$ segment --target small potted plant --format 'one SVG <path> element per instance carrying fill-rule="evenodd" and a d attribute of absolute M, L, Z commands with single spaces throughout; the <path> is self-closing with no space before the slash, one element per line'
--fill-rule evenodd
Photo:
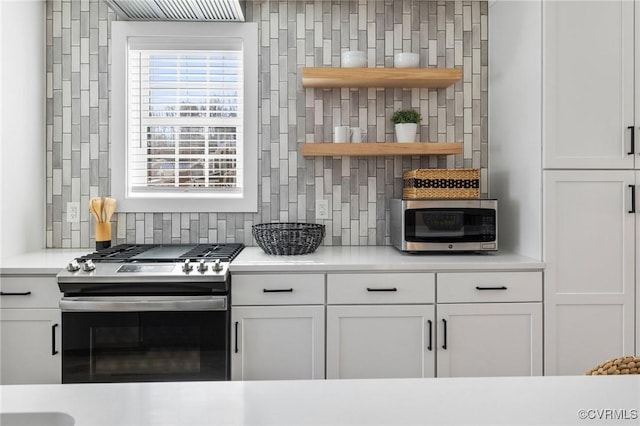
<path fill-rule="evenodd" d="M 402 109 L 394 112 L 391 117 L 391 121 L 395 126 L 396 138 L 398 142 L 415 142 L 418 123 L 421 123 L 422 117 L 420 113 L 413 109 Z"/>

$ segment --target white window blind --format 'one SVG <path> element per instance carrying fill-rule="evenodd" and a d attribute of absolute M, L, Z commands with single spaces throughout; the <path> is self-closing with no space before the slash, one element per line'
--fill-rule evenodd
<path fill-rule="evenodd" d="M 191 196 L 242 192 L 243 183 L 243 54 L 241 49 L 194 50 L 145 48 L 145 43 L 140 43 L 140 48 L 131 43 L 128 54 L 128 99 L 127 126 L 128 172 L 129 192 L 138 194 L 163 192 L 169 197 L 187 193 Z"/>

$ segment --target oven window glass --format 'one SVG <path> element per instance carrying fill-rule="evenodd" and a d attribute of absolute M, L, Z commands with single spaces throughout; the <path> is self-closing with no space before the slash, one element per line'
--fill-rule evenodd
<path fill-rule="evenodd" d="M 229 375 L 228 336 L 227 311 L 200 311 L 196 312 L 141 312 L 137 313 L 93 312 L 63 312 L 63 383 L 210 380 L 227 380 Z"/>
<path fill-rule="evenodd" d="M 410 209 L 405 212 L 405 240 L 413 242 L 486 242 L 495 241 L 496 236 L 495 217 L 495 210 L 491 209 L 469 208 L 452 209 L 448 208 L 431 208 L 427 209 Z"/>

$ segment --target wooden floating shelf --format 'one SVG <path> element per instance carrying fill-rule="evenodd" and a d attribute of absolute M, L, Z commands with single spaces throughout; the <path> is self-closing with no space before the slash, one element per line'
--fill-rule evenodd
<path fill-rule="evenodd" d="M 459 154 L 463 152 L 463 143 L 423 143 L 417 142 L 415 143 L 305 143 L 302 147 L 302 156 L 384 156 L 407 155 L 442 155 Z"/>
<path fill-rule="evenodd" d="M 302 86 L 310 88 L 412 88 L 447 88 L 462 78 L 462 68 L 343 68 L 321 67 L 303 67 L 302 72 Z"/>

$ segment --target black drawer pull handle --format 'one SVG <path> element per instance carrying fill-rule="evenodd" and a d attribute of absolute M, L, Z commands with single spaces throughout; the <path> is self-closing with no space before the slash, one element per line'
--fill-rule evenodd
<path fill-rule="evenodd" d="M 631 209 L 627 212 L 630 213 L 635 213 L 636 211 L 636 202 L 635 185 L 628 185 L 631 190 Z"/>
<path fill-rule="evenodd" d="M 507 287 L 505 286 L 492 286 L 486 287 L 476 286 L 476 289 L 479 290 L 507 290 Z"/>
<path fill-rule="evenodd" d="M 635 127 L 633 126 L 629 126 L 626 128 L 630 129 L 630 137 L 631 141 L 630 146 L 630 152 L 626 153 L 629 155 L 631 155 L 635 154 Z"/>
<path fill-rule="evenodd" d="M 58 354 L 58 352 L 56 349 L 56 331 L 55 331 L 58 326 L 58 324 L 53 324 L 52 327 L 51 331 L 52 345 L 52 352 L 51 354 L 52 356 Z"/>
<path fill-rule="evenodd" d="M 293 292 L 293 288 L 288 288 L 290 289 L 263 289 L 263 292 L 266 293 L 286 292 Z"/>
<path fill-rule="evenodd" d="M 393 287 L 395 288 L 367 288 L 367 291 L 372 292 L 396 292 L 397 290 L 397 288 Z"/>
<path fill-rule="evenodd" d="M 237 320 L 235 323 L 235 353 L 238 353 L 238 326 L 239 322 Z"/>
<path fill-rule="evenodd" d="M 26 291 L 28 292 L 0 292 L 0 296 L 26 296 L 31 295 L 31 291 Z"/>
<path fill-rule="evenodd" d="M 446 319 L 442 319 L 443 325 L 443 342 L 442 349 L 447 350 L 447 323 Z"/>
<path fill-rule="evenodd" d="M 432 322 L 431 320 L 427 320 L 428 324 L 429 333 L 428 344 L 428 348 L 427 346 L 428 351 L 432 351 Z"/>

